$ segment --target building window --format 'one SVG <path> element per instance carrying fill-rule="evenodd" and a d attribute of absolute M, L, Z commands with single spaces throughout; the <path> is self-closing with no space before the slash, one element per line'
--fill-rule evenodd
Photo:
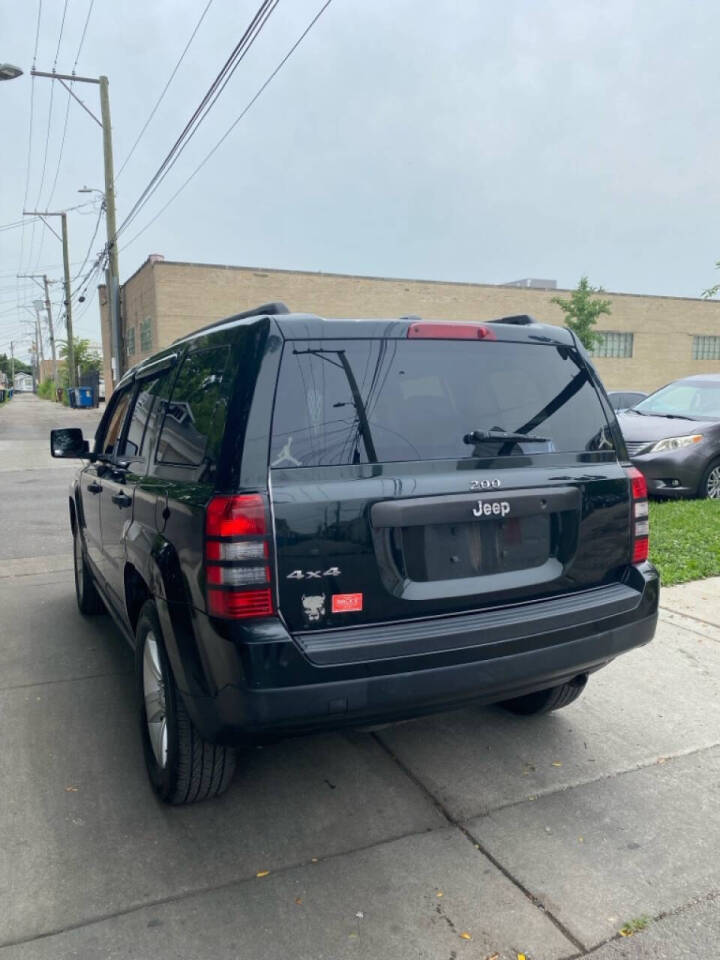
<path fill-rule="evenodd" d="M 634 333 L 611 331 L 596 331 L 603 339 L 596 343 L 592 350 L 590 351 L 592 356 L 602 358 L 630 358 L 633 354 L 633 349 Z"/>
<path fill-rule="evenodd" d="M 140 348 L 141 352 L 149 352 L 152 348 L 152 339 L 151 318 L 147 317 L 141 321 L 140 328 Z"/>
<path fill-rule="evenodd" d="M 692 360 L 720 360 L 720 336 L 712 336 L 701 335 L 697 336 L 693 336 L 692 349 Z"/>
<path fill-rule="evenodd" d="M 132 357 L 135 353 L 135 327 L 133 326 L 127 329 L 126 333 L 126 337 L 127 355 Z"/>

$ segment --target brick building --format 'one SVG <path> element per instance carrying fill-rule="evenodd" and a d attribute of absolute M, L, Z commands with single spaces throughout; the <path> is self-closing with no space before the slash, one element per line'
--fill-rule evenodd
<path fill-rule="evenodd" d="M 369 277 L 257 268 L 171 262 L 152 254 L 121 288 L 121 324 L 125 369 L 184 334 L 221 318 L 269 301 L 283 300 L 291 310 L 316 313 L 328 317 L 392 317 L 414 313 L 424 318 L 455 320 L 486 320 L 509 314 L 528 313 L 544 323 L 562 324 L 564 315 L 550 299 L 557 294 L 568 296 L 568 291 L 535 287 L 524 281 L 506 285 L 497 285 Z M 596 366 L 608 388 L 632 388 L 650 391 L 671 380 L 694 372 L 720 372 L 720 302 L 689 298 L 606 293 L 613 306 L 611 315 L 601 317 L 597 328 L 605 337 L 596 354 Z M 100 287 L 102 341 L 106 384 L 112 384 L 110 332 L 105 287 Z"/>

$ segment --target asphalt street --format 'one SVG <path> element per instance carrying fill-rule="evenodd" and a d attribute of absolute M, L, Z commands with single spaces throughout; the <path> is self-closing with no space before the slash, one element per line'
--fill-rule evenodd
<path fill-rule="evenodd" d="M 245 754 L 234 783 L 224 798 L 187 808 L 169 808 L 157 802 L 146 781 L 137 727 L 130 651 L 108 617 L 82 618 L 75 607 L 66 493 L 75 465 L 49 458 L 49 428 L 76 424 L 91 434 L 98 414 L 67 409 L 21 394 L 0 409 L 0 788 L 0 960 L 67 958 L 222 960 L 462 960 L 551 960 L 589 956 L 597 960 L 682 960 L 719 955 L 720 926 L 720 580 L 666 590 L 656 642 L 617 661 L 592 678 L 579 702 L 554 715 L 535 719 L 510 716 L 495 708 L 470 708 L 376 730 L 295 739 Z M 628 923 L 638 932 L 621 936 Z"/>

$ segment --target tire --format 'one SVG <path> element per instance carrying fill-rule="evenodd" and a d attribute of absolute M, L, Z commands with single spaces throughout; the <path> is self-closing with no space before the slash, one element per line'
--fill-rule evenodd
<path fill-rule="evenodd" d="M 105 607 L 95 585 L 94 580 L 87 563 L 79 529 L 76 527 L 73 537 L 73 550 L 75 589 L 78 608 L 83 615 L 95 615 L 105 612 Z"/>
<path fill-rule="evenodd" d="M 698 496 L 702 498 L 720 499 L 720 459 L 716 459 L 710 463 L 703 475 L 698 491 Z"/>
<path fill-rule="evenodd" d="M 157 611 L 153 601 L 146 601 L 140 613 L 136 633 L 136 671 L 142 743 L 147 770 L 153 788 L 160 799 L 169 804 L 180 805 L 201 801 L 221 795 L 231 783 L 236 764 L 236 751 L 229 747 L 212 744 L 203 739 L 190 718 L 174 680 L 164 645 Z"/>
<path fill-rule="evenodd" d="M 527 716 L 545 714 L 566 707 L 577 699 L 585 688 L 587 681 L 587 674 L 579 676 L 568 682 L 561 685 L 502 702 L 500 706 L 514 714 Z"/>

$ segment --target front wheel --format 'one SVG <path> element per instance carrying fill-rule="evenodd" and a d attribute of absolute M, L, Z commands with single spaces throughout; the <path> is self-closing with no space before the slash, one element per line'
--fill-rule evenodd
<path fill-rule="evenodd" d="M 701 498 L 720 499 L 720 459 L 712 462 L 706 470 L 701 481 L 698 493 Z"/>
<path fill-rule="evenodd" d="M 515 714 L 527 716 L 545 714 L 562 708 L 574 702 L 584 690 L 587 682 L 587 675 L 583 674 L 564 684 L 516 698 L 501 702 L 500 706 Z"/>
<path fill-rule="evenodd" d="M 175 683 L 165 649 L 157 611 L 153 602 L 147 601 L 141 611 L 136 632 L 136 670 L 140 707 L 141 734 L 147 771 L 154 790 L 163 801 L 177 805 L 205 800 L 222 794 L 230 785 L 236 766 L 236 753 L 232 748 L 212 744 L 203 739 L 190 718 Z"/>

